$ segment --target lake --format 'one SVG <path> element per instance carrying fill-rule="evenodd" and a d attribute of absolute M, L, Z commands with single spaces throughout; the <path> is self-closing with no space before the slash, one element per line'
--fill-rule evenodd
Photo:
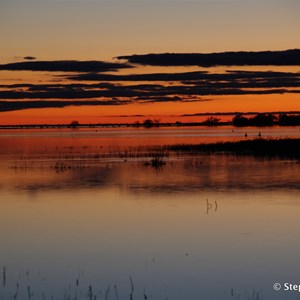
<path fill-rule="evenodd" d="M 141 147 L 155 145 L 236 140 L 244 140 L 246 131 L 249 138 L 256 138 L 259 132 L 266 137 L 299 137 L 299 127 L 244 128 L 240 129 L 228 127 L 207 128 L 203 127 L 144 129 L 126 128 L 63 130 L 0 130 L 0 166 L 1 170 L 0 193 L 1 208 L 0 213 L 0 299 L 119 299 L 222 300 L 233 299 L 274 300 L 299 299 L 299 291 L 274 291 L 273 283 L 282 283 L 300 284 L 299 275 L 300 244 L 298 231 L 300 227 L 300 164 L 297 160 L 223 154 L 176 155 L 169 153 L 164 159 L 164 164 L 155 167 L 148 163 L 151 158 Z"/>

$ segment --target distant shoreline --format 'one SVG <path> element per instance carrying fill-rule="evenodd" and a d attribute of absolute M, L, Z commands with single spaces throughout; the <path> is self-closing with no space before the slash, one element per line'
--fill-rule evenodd
<path fill-rule="evenodd" d="M 300 111 L 290 111 L 288 112 L 268 112 L 264 113 L 252 112 L 246 112 L 242 113 L 238 112 L 223 113 L 219 112 L 215 113 L 198 113 L 181 115 L 181 117 L 186 117 L 207 116 L 207 119 L 203 121 L 184 122 L 178 120 L 174 122 L 161 122 L 161 120 L 154 117 L 146 117 L 142 122 L 138 121 L 133 122 L 91 123 L 81 123 L 77 120 L 73 120 L 67 124 L 46 124 L 4 124 L 0 125 L 0 129 L 54 129 L 52 128 L 60 129 L 69 128 L 73 129 L 84 128 L 106 128 L 133 127 L 137 128 L 142 127 L 146 128 L 161 127 L 174 127 L 201 126 L 212 127 L 223 126 L 246 127 L 261 127 L 284 126 L 300 126 Z M 226 121 L 221 120 L 218 116 L 233 116 L 231 121 L 226 120 Z"/>
<path fill-rule="evenodd" d="M 152 126 L 148 127 L 143 125 L 144 124 L 137 125 L 133 123 L 114 123 L 84 124 L 80 124 L 73 127 L 72 125 L 68 124 L 35 124 L 13 125 L 0 125 L 0 129 L 12 130 L 17 129 L 25 129 L 23 130 L 30 129 L 73 129 L 96 128 L 139 128 L 144 129 L 166 127 L 198 127 L 196 126 L 203 127 L 209 127 L 211 128 L 223 126 L 233 126 L 237 128 L 244 127 L 244 128 L 249 127 L 253 127 L 257 128 L 264 127 L 285 127 L 300 126 L 300 125 L 296 125 L 292 124 L 288 125 L 277 125 L 279 124 L 257 126 L 253 125 L 241 126 L 236 126 L 231 122 L 219 122 L 218 124 L 210 125 L 206 124 L 202 122 L 188 122 L 172 123 L 166 122 L 168 123 L 161 123 L 157 126 Z"/>
<path fill-rule="evenodd" d="M 143 124 L 137 125 L 133 123 L 109 123 L 87 124 L 79 124 L 74 127 L 69 124 L 35 124 L 13 125 L 0 125 L 0 129 L 69 129 L 92 128 L 123 128 L 127 127 L 140 128 L 148 128 L 169 127 L 173 127 L 204 126 L 209 126 L 199 122 L 183 122 L 179 124 L 177 123 L 172 123 L 166 122 L 168 123 L 160 123 L 158 126 L 146 127 Z M 228 126 L 233 125 L 233 122 L 221 122 L 214 126 Z"/>

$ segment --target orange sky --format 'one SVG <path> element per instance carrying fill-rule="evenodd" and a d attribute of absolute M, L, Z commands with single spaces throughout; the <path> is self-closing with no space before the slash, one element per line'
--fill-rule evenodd
<path fill-rule="evenodd" d="M 267 50 L 278 50 L 300 48 L 299 32 L 300 26 L 299 16 L 300 6 L 299 1 L 281 0 L 271 0 L 267 1 L 255 0 L 190 1 L 186 0 L 176 1 L 171 0 L 163 1 L 136 0 L 108 1 L 77 1 L 67 0 L 61 1 L 43 0 L 35 1 L 13 0 L 5 0 L 1 2 L 0 19 L 0 26 L 6 30 L 1 30 L 0 62 L 10 61 L 29 55 L 36 56 L 39 60 L 66 59 L 100 59 L 109 60 L 114 56 L 139 53 L 182 52 L 210 52 L 246 50 L 250 51 Z"/>
<path fill-rule="evenodd" d="M 290 111 L 296 111 L 300 109 L 299 102 L 299 94 L 285 94 L 281 95 L 257 95 L 235 96 L 214 96 L 212 101 L 203 102 L 181 103 L 165 103 L 143 104 L 130 104 L 122 106 L 106 106 L 92 107 L 88 106 L 60 108 L 34 109 L 30 109 L 18 111 L 6 112 L 1 113 L 1 125 L 22 124 L 68 124 L 73 120 L 77 120 L 81 123 L 123 123 L 141 121 L 147 118 L 157 118 L 164 122 L 177 122 L 175 121 L 189 122 L 202 120 L 207 117 L 181 117 L 182 114 L 204 113 L 209 112 L 213 113 L 217 111 L 224 112 L 232 112 L 239 111 L 243 112 Z M 144 116 L 119 117 L 125 115 L 137 115 L 137 113 Z M 231 119 L 231 117 L 223 117 L 226 119 Z"/>
<path fill-rule="evenodd" d="M 127 0 L 121 1 L 53 1 L 49 0 L 29 1 L 12 0 L 2 2 L 0 14 L 0 26 L 5 29 L 0 32 L 0 64 L 24 61 L 24 56 L 34 56 L 38 60 L 84 60 L 117 61 L 114 57 L 122 55 L 171 52 L 176 53 L 205 53 L 229 51 L 247 51 L 280 50 L 300 48 L 299 32 L 300 28 L 300 20 L 298 16 L 300 1 L 255 1 L 251 0 L 197 1 L 131 1 Z M 70 106 L 62 108 L 41 108 L 6 111 L 0 106 L 0 124 L 67 123 L 75 119 L 82 123 L 121 122 L 132 122 L 149 117 L 156 117 L 164 121 L 177 121 L 182 114 L 214 112 L 255 111 L 259 112 L 278 111 L 300 111 L 300 93 L 276 93 L 264 95 L 199 95 L 191 100 L 205 100 L 196 102 L 160 101 L 153 103 L 137 103 L 121 105 L 85 106 Z M 0 92 L 8 89 L 2 85 L 15 84 L 33 84 L 38 85 L 82 83 L 87 84 L 98 83 L 70 80 L 61 77 L 62 73 L 18 71 L 0 71 Z M 215 74 L 229 70 L 299 72 L 299 66 L 251 66 L 249 67 L 217 67 L 208 69 L 197 67 L 142 67 L 120 70 L 118 74 L 143 74 L 159 72 L 166 73 L 201 71 L 205 70 Z M 114 82 L 114 84 L 149 84 L 178 85 L 182 82 Z M 144 115 L 140 117 L 123 118 L 119 115 Z M 181 118 L 181 121 L 195 121 L 199 118 Z M 13 98 L 0 98 L 6 101 L 17 101 Z"/>

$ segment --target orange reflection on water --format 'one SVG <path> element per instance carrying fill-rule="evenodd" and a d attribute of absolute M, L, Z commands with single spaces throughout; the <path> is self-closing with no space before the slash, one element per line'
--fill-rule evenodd
<path fill-rule="evenodd" d="M 138 128 L 128 127 L 106 128 L 55 129 L 20 129 L 0 130 L 0 155 L 11 156 L 38 155 L 45 158 L 56 156 L 90 154 L 105 153 L 113 155 L 126 149 L 135 152 L 140 149 L 145 149 L 149 146 L 156 146 L 176 144 L 190 144 L 216 142 L 233 141 L 257 138 L 260 133 L 262 137 L 270 138 L 299 137 L 299 127 L 274 127 L 257 128 L 253 127 L 241 128 L 237 128 L 230 126 L 207 127 L 203 126 L 189 127 L 165 127 L 146 129 L 142 127 Z"/>
<path fill-rule="evenodd" d="M 223 293 L 233 281 L 243 290 L 247 290 L 248 285 L 265 287 L 264 294 L 269 292 L 269 281 L 279 274 L 297 279 L 299 272 L 298 262 L 300 246 L 296 238 L 299 225 L 299 207 L 300 167 L 295 161 L 224 155 L 200 155 L 196 157 L 168 157 L 162 168 L 153 168 L 142 159 L 133 161 L 84 159 L 84 164 L 79 166 L 77 160 L 67 161 L 69 168 L 54 168 L 58 160 L 56 155 L 64 161 L 64 152 L 59 152 L 74 143 L 70 151 L 90 153 L 98 139 L 89 137 L 85 139 L 27 137 L 28 145 L 23 137 L 26 151 L 36 154 L 23 159 L 16 152 L 9 160 L 3 152 L 0 158 L 2 174 L 0 188 L 0 228 L 1 250 L 0 265 L 9 265 L 10 279 L 15 289 L 15 279 L 20 283 L 20 291 L 24 286 L 24 278 L 19 274 L 24 270 L 38 270 L 47 273 L 41 278 L 47 278 L 34 289 L 52 295 L 53 291 L 61 291 L 78 273 L 78 268 L 86 270 L 85 280 L 96 287 L 99 277 L 106 287 L 111 281 L 118 282 L 120 293 L 128 296 L 128 276 L 134 273 L 135 287 L 144 287 L 159 294 L 163 294 L 166 281 L 171 288 L 169 294 L 178 300 L 178 286 L 187 294 L 191 291 L 198 294 L 200 278 L 205 288 L 201 289 L 201 294 Z M 257 271 L 264 272 L 267 279 L 257 278 Z M 48 144 L 47 159 L 40 159 Z M 283 255 L 289 257 L 288 266 L 282 259 Z M 32 281 L 32 275 L 25 278 L 32 284 L 40 281 Z M 23 144 L 14 144 L 20 152 Z M 81 141 L 90 147 L 82 149 Z M 17 268 L 16 279 L 12 274 Z M 233 275 L 224 278 L 224 273 Z M 216 281 L 221 282 L 216 289 Z M 125 277 L 127 283 L 122 285 Z"/>

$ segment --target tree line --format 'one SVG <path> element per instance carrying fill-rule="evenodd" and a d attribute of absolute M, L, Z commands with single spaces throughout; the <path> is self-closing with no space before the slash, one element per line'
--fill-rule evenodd
<path fill-rule="evenodd" d="M 234 117 L 232 121 L 234 126 L 240 127 L 247 126 L 271 126 L 275 125 L 286 126 L 296 126 L 300 125 L 300 115 L 295 115 L 281 114 L 277 115 L 270 113 L 260 113 L 252 117 L 247 117 L 242 114 L 238 114 Z"/>
<path fill-rule="evenodd" d="M 237 127 L 254 126 L 271 126 L 275 125 L 284 126 L 300 126 L 300 115 L 291 115 L 284 113 L 279 114 L 267 113 L 259 113 L 254 116 L 250 116 L 248 117 L 242 114 L 237 114 L 233 117 L 232 122 L 222 122 L 220 118 L 218 118 L 211 116 L 205 120 L 201 122 L 183 123 L 179 121 L 175 123 L 161 123 L 159 119 L 147 119 L 142 122 L 137 121 L 132 124 L 118 124 L 121 125 L 130 125 L 134 127 L 139 127 L 150 128 L 164 126 L 170 126 L 174 125 L 179 126 L 198 126 L 202 125 L 207 126 L 233 125 Z M 68 126 L 70 128 L 76 128 L 81 125 L 77 120 L 73 120 Z"/>

